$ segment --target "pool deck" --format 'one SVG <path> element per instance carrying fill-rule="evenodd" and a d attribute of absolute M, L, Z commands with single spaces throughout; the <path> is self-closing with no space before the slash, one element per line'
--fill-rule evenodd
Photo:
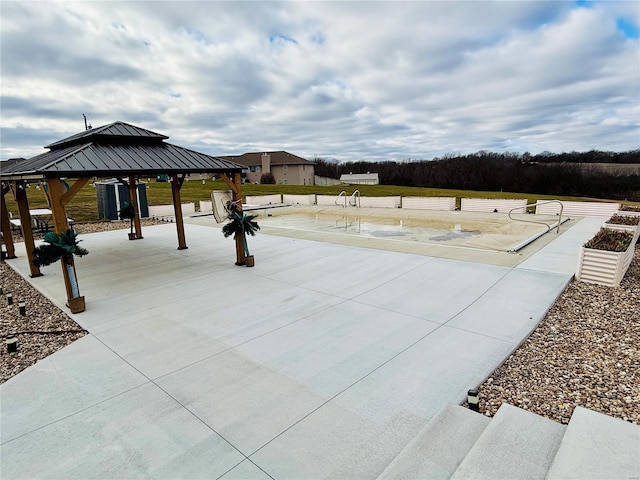
<path fill-rule="evenodd" d="M 123 230 L 81 236 L 90 254 L 76 262 L 80 288 L 87 301 L 87 311 L 71 317 L 91 333 L 0 385 L 0 471 L 3 478 L 163 479 L 188 478 L 325 478 L 374 479 L 432 416 L 445 406 L 463 402 L 468 389 L 479 385 L 533 330 L 574 275 L 579 246 L 601 227 L 602 218 L 584 218 L 514 265 L 446 258 L 262 233 L 248 240 L 257 265 L 252 268 L 234 266 L 234 242 L 223 237 L 218 228 L 198 224 L 202 219 L 186 224 L 187 250 L 177 250 L 175 224 L 144 228 L 144 240 L 131 242 Z M 45 267 L 43 277 L 28 279 L 23 245 L 17 245 L 18 258 L 7 262 L 56 304 L 64 305 L 64 289 L 59 266 Z"/>

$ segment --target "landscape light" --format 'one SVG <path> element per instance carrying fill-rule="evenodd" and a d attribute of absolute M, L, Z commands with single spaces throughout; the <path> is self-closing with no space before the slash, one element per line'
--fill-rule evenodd
<path fill-rule="evenodd" d="M 17 338 L 11 338 L 6 340 L 7 349 L 7 353 L 13 353 L 17 352 Z"/>
<path fill-rule="evenodd" d="M 19 307 L 19 311 L 20 315 L 25 316 L 26 312 L 26 302 L 23 300 L 19 300 L 19 304 L 18 302 Z"/>
<path fill-rule="evenodd" d="M 468 400 L 467 400 L 469 407 L 470 410 L 477 412 L 479 412 L 479 404 L 478 397 L 479 393 L 478 389 L 472 389 L 468 390 Z"/>
<path fill-rule="evenodd" d="M 6 299 L 7 299 L 7 303 L 8 305 L 12 305 L 13 303 L 13 297 L 11 293 L 9 292 L 7 292 Z"/>

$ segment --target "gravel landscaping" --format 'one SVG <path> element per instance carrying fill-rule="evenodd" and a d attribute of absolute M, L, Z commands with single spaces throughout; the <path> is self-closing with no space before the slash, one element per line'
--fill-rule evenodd
<path fill-rule="evenodd" d="M 491 417 L 504 401 L 562 423 L 567 423 L 575 406 L 581 406 L 640 425 L 640 247 L 637 246 L 633 262 L 619 288 L 606 287 L 573 281 L 552 307 L 533 334 L 480 387 L 480 411 Z M 4 263 L 0 262 L 2 294 L 0 298 L 0 333 L 3 343 L 0 353 L 0 384 L 24 369 L 86 334 L 79 326 Z M 76 225 L 76 230 L 81 233 L 127 228 L 129 223 L 105 222 Z M 4 341 L 11 336 L 18 338 L 18 352 L 9 354 Z M 26 315 L 19 315 L 18 299 L 26 301 Z M 14 305 L 7 305 L 6 292 L 12 292 Z M 159 223 L 150 219 L 142 225 Z"/>
<path fill-rule="evenodd" d="M 0 383 L 4 382 L 21 371 L 85 335 L 88 333 L 83 330 L 63 312 L 3 262 L 0 262 L 1 284 L 4 292 L 0 298 L 0 335 L 3 344 L 0 353 Z M 5 342 L 10 336 L 17 339 L 18 345 L 17 352 L 8 353 Z M 25 301 L 25 316 L 20 315 L 18 303 L 19 299 Z M 13 304 L 8 306 L 7 295 L 9 291 L 13 297 Z"/>
<path fill-rule="evenodd" d="M 72 319 L 27 282 L 4 262 L 0 262 L 1 286 L 3 291 L 0 297 L 0 337 L 2 344 L 0 350 L 0 383 L 3 383 L 26 368 L 87 334 Z M 129 222 L 96 222 L 74 225 L 79 234 L 129 228 Z M 8 353 L 5 341 L 9 338 L 16 338 L 18 343 L 17 352 Z M 25 300 L 25 316 L 20 315 L 18 300 Z M 142 226 L 154 225 L 160 222 L 150 219 L 142 219 Z M 14 303 L 8 306 L 7 293 L 11 293 Z M 14 235 L 14 242 L 22 242 L 21 235 Z M 40 239 L 44 235 L 34 233 L 34 239 Z M 61 268 L 58 264 L 47 268 Z"/>
<path fill-rule="evenodd" d="M 640 246 L 636 247 L 633 261 L 619 288 L 608 287 L 573 281 L 552 307 L 534 332 L 480 387 L 480 411 L 492 417 L 503 401 L 567 425 L 575 406 L 581 406 L 640 425 Z"/>

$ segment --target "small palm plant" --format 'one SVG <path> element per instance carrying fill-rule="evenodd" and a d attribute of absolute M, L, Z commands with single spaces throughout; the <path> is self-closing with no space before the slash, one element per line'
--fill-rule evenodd
<path fill-rule="evenodd" d="M 120 211 L 119 212 L 119 216 L 120 220 L 129 219 L 130 223 L 130 237 L 134 234 L 133 229 L 135 214 L 134 208 L 131 202 L 125 201 Z"/>
<path fill-rule="evenodd" d="M 78 244 L 81 240 L 77 240 L 77 234 L 73 229 L 69 228 L 65 233 L 59 233 L 49 232 L 42 238 L 46 243 L 40 245 L 33 250 L 33 264 L 39 267 L 49 265 L 62 259 L 69 263 L 66 265 L 71 285 L 72 293 L 74 298 L 78 297 L 79 293 L 75 271 L 73 267 L 73 255 L 80 257 L 87 255 L 89 252 Z"/>
<path fill-rule="evenodd" d="M 235 202 L 228 201 L 225 208 L 227 212 L 230 222 L 224 225 L 222 229 L 222 233 L 226 237 L 233 235 L 234 240 L 240 235 L 242 235 L 244 248 L 245 258 L 250 258 L 250 255 L 247 242 L 247 235 L 254 236 L 260 228 L 257 222 L 254 221 L 257 215 L 246 215 L 240 210 Z"/>

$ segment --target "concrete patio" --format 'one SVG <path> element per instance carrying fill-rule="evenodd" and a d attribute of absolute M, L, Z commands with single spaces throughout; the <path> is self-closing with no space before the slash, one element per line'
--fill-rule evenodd
<path fill-rule="evenodd" d="M 87 301 L 87 311 L 72 318 L 91 333 L 0 386 L 1 442 L 0 465 L 3 478 L 358 478 L 375 479 L 433 416 L 446 406 L 464 401 L 468 389 L 477 386 L 527 337 L 573 276 L 579 247 L 601 226 L 602 218 L 585 218 L 515 267 L 502 266 L 260 234 L 248 242 L 257 262 L 254 268 L 234 266 L 234 243 L 210 226 L 186 224 L 188 250 L 176 250 L 176 225 L 168 224 L 144 229 L 144 240 L 129 241 L 124 230 L 81 236 L 90 254 L 76 262 L 80 288 Z M 28 280 L 61 307 L 66 299 L 59 265 L 44 268 L 45 276 Z M 19 244 L 18 257 L 8 263 L 26 276 L 29 270 Z"/>

